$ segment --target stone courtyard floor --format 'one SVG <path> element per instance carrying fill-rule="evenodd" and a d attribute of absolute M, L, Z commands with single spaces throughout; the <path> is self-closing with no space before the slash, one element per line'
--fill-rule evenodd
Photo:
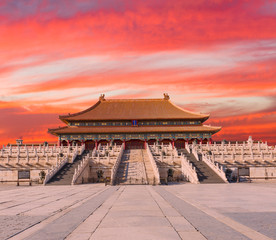
<path fill-rule="evenodd" d="M 76 239 L 80 240 L 91 239 L 121 239 L 156 239 L 160 240 L 179 239 L 189 239 L 193 240 L 206 239 L 234 239 L 276 239 L 276 183 L 238 183 L 236 184 L 204 184 L 200 185 L 186 184 L 163 186 L 148 186 L 144 185 L 130 186 L 105 186 L 101 184 L 92 184 L 73 186 L 32 186 L 18 187 L 0 185 L 0 239 L 56 240 L 61 239 L 71 240 Z"/>

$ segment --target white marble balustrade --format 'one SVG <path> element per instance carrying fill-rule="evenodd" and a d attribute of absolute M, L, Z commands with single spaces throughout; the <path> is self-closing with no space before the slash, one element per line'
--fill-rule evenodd
<path fill-rule="evenodd" d="M 70 146 L 72 147 L 62 146 L 58 147 L 54 145 L 55 146 L 46 146 L 42 145 L 36 146 L 28 146 L 4 146 L 0 151 L 0 163 L 6 164 L 10 164 L 14 163 L 16 164 L 43 163 L 43 164 L 48 163 L 55 164 L 57 157 L 62 157 L 61 154 L 64 156 L 68 156 L 69 161 L 73 162 L 77 155 L 82 154 L 85 149 L 85 146 Z"/>

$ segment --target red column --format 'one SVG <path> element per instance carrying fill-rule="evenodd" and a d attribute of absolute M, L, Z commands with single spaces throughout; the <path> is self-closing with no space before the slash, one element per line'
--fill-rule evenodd
<path fill-rule="evenodd" d="M 203 143 L 203 139 L 201 137 L 200 141 L 201 145 Z"/>
<path fill-rule="evenodd" d="M 144 143 L 144 149 L 146 149 L 147 140 L 145 138 Z"/>
<path fill-rule="evenodd" d="M 84 140 L 81 140 L 81 144 L 83 147 L 84 143 Z"/>
<path fill-rule="evenodd" d="M 70 146 L 70 142 L 71 141 L 67 140 L 67 145 Z"/>
<path fill-rule="evenodd" d="M 124 146 L 124 151 L 126 148 L 126 142 L 124 138 L 123 142 Z"/>
<path fill-rule="evenodd" d="M 175 144 L 175 142 L 173 138 L 172 143 L 172 147 L 174 150 Z"/>
<path fill-rule="evenodd" d="M 98 148 L 98 141 L 96 140 L 95 143 L 95 147 L 97 151 Z"/>
<path fill-rule="evenodd" d="M 212 144 L 212 138 L 209 138 L 209 144 Z"/>

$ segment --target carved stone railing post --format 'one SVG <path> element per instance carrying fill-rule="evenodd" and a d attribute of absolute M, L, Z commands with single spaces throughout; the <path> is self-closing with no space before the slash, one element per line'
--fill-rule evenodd
<path fill-rule="evenodd" d="M 181 170 L 183 175 L 186 180 L 192 183 L 197 184 L 199 183 L 198 177 L 195 169 L 192 165 L 187 159 L 184 155 L 182 155 L 180 156 L 181 164 Z"/>

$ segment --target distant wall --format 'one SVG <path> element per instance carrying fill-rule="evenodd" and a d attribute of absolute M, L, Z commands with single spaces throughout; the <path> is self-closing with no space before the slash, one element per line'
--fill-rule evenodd
<path fill-rule="evenodd" d="M 250 167 L 250 178 L 261 178 L 265 179 L 266 178 L 270 179 L 275 178 L 276 180 L 276 167 Z"/>

